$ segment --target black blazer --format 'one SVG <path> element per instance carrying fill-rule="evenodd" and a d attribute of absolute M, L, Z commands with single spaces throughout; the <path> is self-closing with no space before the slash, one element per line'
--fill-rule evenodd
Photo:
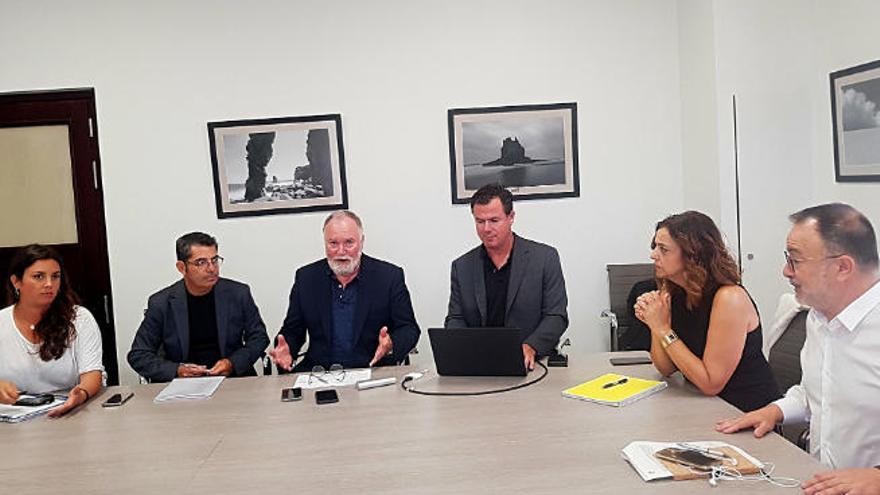
<path fill-rule="evenodd" d="M 393 342 L 393 355 L 378 364 L 391 364 L 402 361 L 418 341 L 420 330 L 415 318 L 409 293 L 404 280 L 404 273 L 402 269 L 390 263 L 362 255 L 358 279 L 359 286 L 353 324 L 355 336 L 354 357 L 350 363 L 338 363 L 350 367 L 366 367 L 372 359 L 377 348 L 380 328 L 386 326 Z M 304 345 L 308 336 L 309 346 L 304 358 L 296 367 L 296 371 L 310 370 L 317 363 L 327 368 L 334 363 L 330 363 L 332 330 L 332 272 L 325 258 L 300 268 L 296 272 L 289 298 L 289 308 L 280 333 L 289 345 L 291 354 L 295 356 Z"/>
<path fill-rule="evenodd" d="M 186 360 L 189 353 L 189 333 L 186 288 L 182 279 L 174 284 L 150 296 L 144 318 L 137 331 L 127 358 L 130 365 L 140 375 L 152 381 L 159 382 L 169 381 L 176 377 L 178 365 Z M 234 376 L 255 375 L 253 365 L 261 356 L 269 343 L 265 327 L 248 285 L 228 279 L 220 278 L 214 288 L 216 314 L 220 355 L 233 363 Z"/>

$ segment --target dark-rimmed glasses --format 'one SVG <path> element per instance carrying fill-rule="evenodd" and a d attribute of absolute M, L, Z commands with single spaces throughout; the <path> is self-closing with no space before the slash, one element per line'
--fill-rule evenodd
<path fill-rule="evenodd" d="M 209 264 L 215 266 L 220 266 L 224 262 L 224 258 L 218 255 L 217 255 L 209 259 L 207 258 L 200 258 L 193 261 L 186 261 L 186 263 L 194 266 L 200 269 L 206 268 Z"/>
<path fill-rule="evenodd" d="M 798 265 L 804 263 L 815 261 L 821 261 L 838 258 L 845 255 L 845 253 L 838 254 L 816 259 L 805 259 L 801 260 L 793 258 L 789 252 L 787 250 L 783 251 L 785 259 L 787 265 L 792 272 L 796 272 Z"/>

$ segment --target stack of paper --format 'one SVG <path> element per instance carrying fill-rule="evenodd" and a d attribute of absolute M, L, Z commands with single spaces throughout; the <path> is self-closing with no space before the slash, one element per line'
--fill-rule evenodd
<path fill-rule="evenodd" d="M 610 373 L 563 391 L 562 396 L 620 407 L 636 401 L 667 388 L 666 382 L 641 379 Z"/>
<path fill-rule="evenodd" d="M 211 397 L 225 378 L 222 376 L 210 377 L 176 378 L 163 389 L 154 399 L 154 403 L 158 403 L 177 400 L 206 399 Z"/>
<path fill-rule="evenodd" d="M 6 405 L 0 404 L 0 422 L 15 423 L 22 422 L 47 413 L 49 410 L 62 404 L 67 400 L 67 396 L 56 395 L 54 401 L 48 404 L 37 406 L 24 406 Z M 21 395 L 20 398 L 30 397 L 30 395 Z"/>

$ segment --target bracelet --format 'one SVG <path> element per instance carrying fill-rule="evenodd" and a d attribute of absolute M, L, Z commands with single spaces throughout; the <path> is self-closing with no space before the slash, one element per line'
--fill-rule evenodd
<path fill-rule="evenodd" d="M 85 401 L 83 402 L 88 402 L 91 398 L 91 394 L 85 388 L 78 386 L 77 386 L 73 388 L 75 389 L 73 390 L 78 390 L 83 391 L 86 395 L 87 397 Z"/>
<path fill-rule="evenodd" d="M 661 337 L 661 344 L 664 350 L 668 347 L 679 339 L 677 335 L 674 331 L 670 330 L 670 332 Z"/>

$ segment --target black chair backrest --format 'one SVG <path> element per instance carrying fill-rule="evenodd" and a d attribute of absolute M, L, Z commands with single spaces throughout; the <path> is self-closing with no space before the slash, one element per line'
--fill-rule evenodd
<path fill-rule="evenodd" d="M 651 332 L 649 327 L 644 323 L 638 320 L 635 316 L 634 306 L 639 297 L 645 293 L 652 291 L 657 290 L 657 285 L 655 277 L 636 282 L 632 287 L 627 298 L 626 315 L 626 320 L 630 322 L 627 327 L 621 328 L 617 336 L 618 350 L 622 351 L 633 350 L 650 350 L 651 344 Z"/>
<path fill-rule="evenodd" d="M 802 370 L 801 371 L 800 355 L 805 339 L 807 310 L 802 310 L 790 321 L 786 328 L 771 348 L 768 360 L 780 390 L 784 393 L 793 385 L 800 383 Z"/>
<path fill-rule="evenodd" d="M 624 350 L 618 348 L 617 337 L 626 333 L 632 324 L 632 316 L 627 300 L 630 291 L 635 283 L 644 280 L 654 278 L 654 263 L 635 263 L 633 264 L 610 264 L 606 266 L 608 274 L 610 310 L 617 315 L 618 327 L 617 336 L 613 337 L 611 344 L 612 350 Z"/>

